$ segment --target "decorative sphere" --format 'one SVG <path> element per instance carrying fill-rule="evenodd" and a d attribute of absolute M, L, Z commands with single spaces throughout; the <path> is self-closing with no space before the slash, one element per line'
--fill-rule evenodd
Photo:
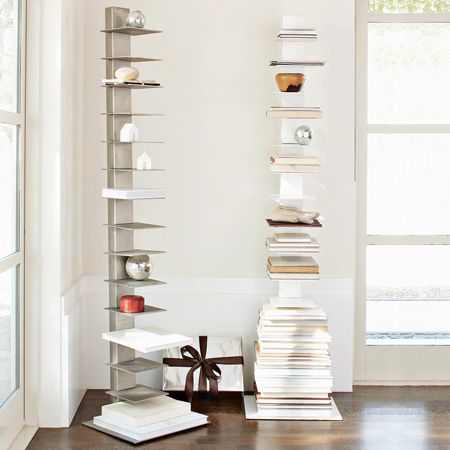
<path fill-rule="evenodd" d="M 137 256 L 128 257 L 125 268 L 127 273 L 132 279 L 137 280 L 143 280 L 147 279 L 150 275 L 153 269 L 153 263 L 148 255 L 141 255 Z"/>
<path fill-rule="evenodd" d="M 131 11 L 126 17 L 126 26 L 136 28 L 143 28 L 145 24 L 145 17 L 141 11 L 137 10 L 135 11 Z"/>
<path fill-rule="evenodd" d="M 296 142 L 300 145 L 308 145 L 311 143 L 312 137 L 312 130 L 307 126 L 302 125 L 298 127 L 295 131 L 295 138 Z"/>
<path fill-rule="evenodd" d="M 133 67 L 119 67 L 115 72 L 115 78 L 120 80 L 122 81 L 133 80 L 137 80 L 139 77 L 139 70 Z"/>

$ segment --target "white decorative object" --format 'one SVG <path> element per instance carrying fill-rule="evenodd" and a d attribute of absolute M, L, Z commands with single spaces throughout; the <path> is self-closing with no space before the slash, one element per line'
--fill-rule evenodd
<path fill-rule="evenodd" d="M 133 67 L 119 67 L 115 72 L 115 78 L 120 80 L 122 81 L 133 80 L 137 80 L 139 77 L 139 70 Z"/>
<path fill-rule="evenodd" d="M 145 152 L 144 151 L 137 159 L 136 166 L 137 170 L 151 170 L 152 166 L 152 161 L 150 156 Z"/>
<path fill-rule="evenodd" d="M 271 219 L 276 222 L 300 223 L 309 224 L 313 224 L 315 219 L 321 215 L 317 212 L 309 212 L 300 210 L 294 207 L 290 207 L 282 205 L 280 205 L 272 211 Z"/>
<path fill-rule="evenodd" d="M 120 131 L 120 141 L 123 142 L 134 142 L 139 140 L 139 131 L 137 127 L 132 123 L 127 123 L 122 126 L 122 127 Z"/>

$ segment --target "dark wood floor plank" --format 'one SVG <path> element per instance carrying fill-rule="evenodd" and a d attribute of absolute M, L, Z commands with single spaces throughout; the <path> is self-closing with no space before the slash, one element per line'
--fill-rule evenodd
<path fill-rule="evenodd" d="M 27 448 L 33 450 L 98 450 L 102 449 L 115 450 L 133 448 L 167 450 L 290 450 L 296 449 L 315 450 L 446 450 L 450 449 L 450 387 L 355 387 L 354 393 L 334 394 L 335 400 L 344 418 L 341 422 L 246 421 L 242 401 L 238 398 L 225 398 L 218 402 L 206 400 L 194 400 L 193 411 L 208 414 L 211 423 L 207 426 L 134 446 L 81 425 L 85 421 L 101 413 L 101 406 L 110 402 L 110 398 L 103 391 L 91 390 L 87 392 L 70 428 L 60 429 L 40 428 Z"/>

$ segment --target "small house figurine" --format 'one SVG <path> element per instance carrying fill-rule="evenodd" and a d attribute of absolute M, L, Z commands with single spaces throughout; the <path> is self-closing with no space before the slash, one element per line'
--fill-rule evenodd
<path fill-rule="evenodd" d="M 139 140 L 139 132 L 136 126 L 132 123 L 128 123 L 124 124 L 120 131 L 120 141 L 123 142 L 134 142 Z"/>
<path fill-rule="evenodd" d="M 144 152 L 137 158 L 137 162 L 136 167 L 137 165 L 137 170 L 151 170 L 152 160 L 151 162 L 151 157 L 145 152 Z"/>

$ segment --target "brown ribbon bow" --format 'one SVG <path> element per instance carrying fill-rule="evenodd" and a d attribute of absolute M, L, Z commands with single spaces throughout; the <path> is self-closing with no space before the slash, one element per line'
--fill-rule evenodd
<path fill-rule="evenodd" d="M 226 357 L 206 358 L 207 340 L 207 336 L 199 336 L 200 353 L 193 347 L 189 345 L 183 346 L 180 350 L 182 358 L 164 358 L 163 363 L 173 367 L 191 367 L 186 376 L 185 389 L 185 393 L 188 401 L 192 403 L 194 388 L 194 383 L 193 376 L 195 371 L 200 367 L 199 383 L 198 392 L 207 392 L 207 379 L 208 379 L 212 398 L 216 399 L 218 395 L 218 382 L 221 377 L 221 371 L 217 364 L 224 364 L 228 365 L 243 364 L 243 356 Z"/>

